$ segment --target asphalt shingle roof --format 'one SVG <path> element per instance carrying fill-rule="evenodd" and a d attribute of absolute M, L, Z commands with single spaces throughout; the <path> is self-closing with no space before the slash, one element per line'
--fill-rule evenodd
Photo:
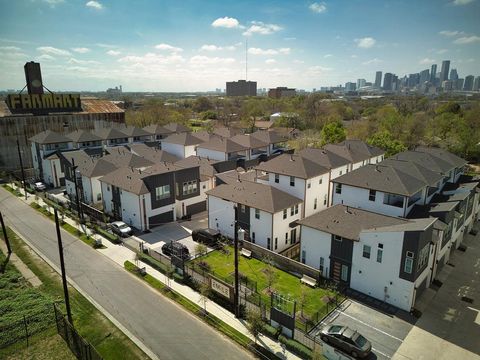
<path fill-rule="evenodd" d="M 142 143 L 136 144 L 129 144 L 128 147 L 132 153 L 139 156 L 144 158 L 154 163 L 165 162 L 170 162 L 172 163 L 178 161 L 180 158 L 172 154 L 154 147 L 149 146 Z"/>
<path fill-rule="evenodd" d="M 231 138 L 231 140 L 241 145 L 250 149 L 252 149 L 268 147 L 269 143 L 261 140 L 257 138 L 252 135 L 244 134 L 239 134 Z"/>
<path fill-rule="evenodd" d="M 177 144 L 185 146 L 197 145 L 203 143 L 203 139 L 202 141 L 199 137 L 196 137 L 189 132 L 185 132 L 181 133 L 177 133 L 170 135 L 166 138 L 161 141 L 167 143 Z"/>
<path fill-rule="evenodd" d="M 65 143 L 72 142 L 72 140 L 64 135 L 53 131 L 51 130 L 45 130 L 35 135 L 29 139 L 32 142 L 43 144 Z"/>
<path fill-rule="evenodd" d="M 88 130 L 77 130 L 65 135 L 74 142 L 77 143 L 93 141 L 99 141 L 103 140 L 100 137 Z"/>
<path fill-rule="evenodd" d="M 329 172 L 329 169 L 311 160 L 298 155 L 288 154 L 283 154 L 260 164 L 255 168 L 258 170 L 269 172 L 306 179 L 321 175 Z"/>
<path fill-rule="evenodd" d="M 301 203 L 302 200 L 280 190 L 268 185 L 247 181 L 238 181 L 233 183 L 220 185 L 211 190 L 207 191 L 206 195 L 214 196 L 229 201 L 242 204 L 249 207 L 259 209 L 273 214 Z"/>
<path fill-rule="evenodd" d="M 95 131 L 95 134 L 101 138 L 101 139 L 106 140 L 119 139 L 126 138 L 129 136 L 120 130 L 113 128 L 102 128 Z"/>
<path fill-rule="evenodd" d="M 156 135 L 166 135 L 174 133 L 174 131 L 167 129 L 163 126 L 158 124 L 152 124 L 143 128 L 143 130 L 144 130 L 151 134 Z"/>
<path fill-rule="evenodd" d="M 178 160 L 173 164 L 177 166 L 183 168 L 189 168 L 199 166 L 200 175 L 203 177 L 202 181 L 206 180 L 205 177 L 209 177 L 210 178 L 214 176 L 217 172 L 213 165 L 218 161 L 205 158 L 197 156 L 192 155 L 184 159 Z"/>
<path fill-rule="evenodd" d="M 249 148 L 239 144 L 229 139 L 216 136 L 210 139 L 210 141 L 204 142 L 197 147 L 201 148 L 228 153 L 243 151 L 247 150 Z"/>
<path fill-rule="evenodd" d="M 350 164 L 349 160 L 343 157 L 339 156 L 339 155 L 328 150 L 315 148 L 307 148 L 300 150 L 297 154 L 301 156 L 319 164 L 329 169 L 333 169 Z"/>
<path fill-rule="evenodd" d="M 372 157 L 377 156 L 384 154 L 384 151 L 378 148 L 371 146 L 360 140 L 346 140 L 342 142 L 337 144 L 327 144 L 323 148 L 334 153 L 349 160 L 350 162 L 355 163 L 366 160 Z"/>
<path fill-rule="evenodd" d="M 443 181 L 443 177 L 440 173 L 432 171 L 419 164 L 409 161 L 400 160 L 396 159 L 386 159 L 380 164 L 382 165 L 391 166 L 406 173 L 415 177 L 420 180 L 424 181 L 426 185 L 432 187 L 436 187 L 439 181 Z"/>
<path fill-rule="evenodd" d="M 164 126 L 165 129 L 172 131 L 176 133 L 190 132 L 193 131 L 189 128 L 181 124 L 175 123 L 172 122 L 165 125 Z"/>
<path fill-rule="evenodd" d="M 132 126 L 128 126 L 126 127 L 121 129 L 121 131 L 130 137 L 150 136 L 151 134 L 145 130 L 144 129 Z"/>
<path fill-rule="evenodd" d="M 270 144 L 274 144 L 278 143 L 285 142 L 287 139 L 283 137 L 276 132 L 274 131 L 260 130 L 251 134 L 253 137 L 263 142 Z"/>

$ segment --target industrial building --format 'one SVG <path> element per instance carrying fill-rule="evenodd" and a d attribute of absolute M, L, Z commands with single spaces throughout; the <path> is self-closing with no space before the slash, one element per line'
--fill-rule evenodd
<path fill-rule="evenodd" d="M 236 82 L 227 82 L 226 85 L 226 95 L 229 96 L 256 96 L 257 94 L 257 82 L 253 81 L 239 80 Z"/>

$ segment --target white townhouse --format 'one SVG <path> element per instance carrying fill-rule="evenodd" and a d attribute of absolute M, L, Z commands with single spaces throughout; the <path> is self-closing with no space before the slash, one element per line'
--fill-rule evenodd
<path fill-rule="evenodd" d="M 163 126 L 159 124 L 152 124 L 143 128 L 143 131 L 144 130 L 150 134 L 150 141 L 157 141 L 157 142 L 165 138 L 174 133 L 172 130 L 167 129 Z"/>
<path fill-rule="evenodd" d="M 250 160 L 255 159 L 261 156 L 268 156 L 269 154 L 270 144 L 259 139 L 253 136 L 253 134 L 240 134 L 231 138 L 231 140 L 241 145 L 246 148 L 246 160 Z"/>
<path fill-rule="evenodd" d="M 299 241 L 298 227 L 296 223 L 301 217 L 300 208 L 303 200 L 271 186 L 248 181 L 237 181 L 227 184 L 222 184 L 207 192 L 208 200 L 208 227 L 217 230 L 224 235 L 230 238 L 234 238 L 235 205 L 238 210 L 238 224 L 245 232 L 245 239 L 274 252 L 281 252 L 295 244 Z"/>
<path fill-rule="evenodd" d="M 257 178 L 259 183 L 267 184 L 301 199 L 303 203 L 301 211 L 302 217 L 308 216 L 312 214 L 328 207 L 329 175 L 329 169 L 311 160 L 298 155 L 290 154 L 283 154 L 260 164 L 254 169 L 257 171 Z"/>
<path fill-rule="evenodd" d="M 97 135 L 88 130 L 77 130 L 65 135 L 71 139 L 73 144 L 72 148 L 77 149 L 98 148 L 102 148 L 102 139 Z"/>
<path fill-rule="evenodd" d="M 194 134 L 187 132 L 177 133 L 170 135 L 165 138 L 160 140 L 161 144 L 161 149 L 180 158 L 188 158 L 186 157 L 197 155 L 197 146 L 205 141 L 199 137 L 194 136 Z"/>
<path fill-rule="evenodd" d="M 213 136 L 208 142 L 204 142 L 197 146 L 197 155 L 203 157 L 219 161 L 226 161 L 242 159 L 247 159 L 247 153 L 249 148 L 236 142 L 231 139 L 218 136 Z"/>
<path fill-rule="evenodd" d="M 95 130 L 95 135 L 99 136 L 102 139 L 104 148 L 111 147 L 128 144 L 129 140 L 129 136 L 120 130 L 115 128 L 103 128 Z"/>
<path fill-rule="evenodd" d="M 348 160 L 349 164 L 347 171 L 351 171 L 368 164 L 376 164 L 384 160 L 385 154 L 384 150 L 371 146 L 360 140 L 350 139 L 337 144 L 328 144 L 323 147 L 323 149 L 336 154 Z"/>
<path fill-rule="evenodd" d="M 249 135 L 259 140 L 264 143 L 268 144 L 267 153 L 268 156 L 280 153 L 287 149 L 286 145 L 287 139 L 276 132 L 276 131 L 259 130 Z"/>
<path fill-rule="evenodd" d="M 395 306 L 406 311 L 411 311 L 416 300 L 432 281 L 432 265 L 434 261 L 432 254 L 436 239 L 433 235 L 433 227 L 437 219 L 433 218 L 408 220 L 379 214 L 342 205 L 335 205 L 330 208 L 299 221 L 301 225 L 301 262 L 319 269 L 323 277 L 335 280 L 353 289 Z"/>
<path fill-rule="evenodd" d="M 120 129 L 122 132 L 128 136 L 128 142 L 129 144 L 136 143 L 143 143 L 143 142 L 151 140 L 151 133 L 141 128 L 136 127 L 132 126 L 127 126 L 125 127 Z"/>

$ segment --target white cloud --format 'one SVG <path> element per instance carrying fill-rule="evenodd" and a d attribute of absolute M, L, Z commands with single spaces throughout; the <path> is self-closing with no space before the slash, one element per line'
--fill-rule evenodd
<path fill-rule="evenodd" d="M 449 51 L 447 50 L 449 49 L 440 49 L 435 52 L 438 54 L 443 54 Z"/>
<path fill-rule="evenodd" d="M 56 59 L 52 56 L 47 54 L 43 54 L 43 55 L 37 57 L 37 60 L 42 61 L 55 61 Z"/>
<path fill-rule="evenodd" d="M 107 55 L 114 56 L 118 56 L 122 53 L 119 51 L 114 50 L 110 50 L 106 52 Z"/>
<path fill-rule="evenodd" d="M 70 58 L 68 61 L 69 64 L 87 65 L 90 64 L 100 64 L 100 62 L 92 60 L 81 60 L 73 58 Z"/>
<path fill-rule="evenodd" d="M 97 10 L 99 10 L 103 9 L 103 5 L 100 2 L 91 0 L 86 3 L 86 6 L 89 7 L 93 8 Z"/>
<path fill-rule="evenodd" d="M 211 26 L 215 27 L 232 28 L 239 28 L 240 26 L 240 24 L 238 20 L 237 19 L 225 16 L 226 17 L 220 18 L 218 18 L 212 22 Z"/>
<path fill-rule="evenodd" d="M 76 48 L 72 48 L 73 51 L 78 53 L 82 53 L 81 54 L 90 52 L 90 49 L 88 48 L 83 47 L 80 47 Z"/>
<path fill-rule="evenodd" d="M 248 36 L 255 34 L 267 35 L 272 34 L 281 30 L 283 29 L 279 25 L 273 24 L 268 24 L 261 22 L 256 21 L 252 21 L 252 25 L 244 32 L 243 31 L 243 35 Z"/>
<path fill-rule="evenodd" d="M 118 59 L 118 62 L 123 63 L 128 63 L 138 65 L 156 65 L 173 64 L 177 64 L 185 62 L 185 60 L 182 56 L 177 54 L 173 54 L 166 56 L 158 54 L 152 53 L 147 53 L 143 56 L 129 55 Z"/>
<path fill-rule="evenodd" d="M 38 47 L 37 50 L 45 54 L 49 54 L 63 56 L 70 56 L 71 54 L 69 51 L 49 46 L 45 46 L 41 47 Z"/>
<path fill-rule="evenodd" d="M 454 0 L 452 3 L 452 4 L 457 6 L 466 5 L 474 1 L 475 0 Z"/>
<path fill-rule="evenodd" d="M 274 59 L 268 59 L 264 61 L 266 62 L 264 63 L 269 64 L 273 64 L 278 62 Z"/>
<path fill-rule="evenodd" d="M 322 57 L 326 58 L 333 57 L 333 55 L 331 54 L 327 54 Z"/>
<path fill-rule="evenodd" d="M 155 46 L 156 49 L 161 50 L 173 52 L 179 52 L 183 51 L 183 49 L 178 47 L 175 47 L 171 45 L 163 43 L 162 43 Z"/>
<path fill-rule="evenodd" d="M 302 60 L 295 59 L 293 62 L 296 64 L 304 64 L 304 61 Z"/>
<path fill-rule="evenodd" d="M 254 55 L 273 55 L 282 54 L 286 55 L 290 54 L 291 49 L 289 48 L 269 49 L 253 48 L 249 48 L 247 53 Z"/>
<path fill-rule="evenodd" d="M 358 58 L 358 56 L 354 54 L 350 56 L 352 57 L 350 58 Z"/>
<path fill-rule="evenodd" d="M 109 44 L 99 43 L 94 44 L 99 47 L 106 48 L 115 48 L 119 47 L 117 45 Z"/>
<path fill-rule="evenodd" d="M 0 46 L 0 51 L 11 51 L 16 52 L 21 50 L 21 48 L 14 46 Z"/>
<path fill-rule="evenodd" d="M 235 45 L 227 46 L 223 47 L 221 46 L 205 44 L 200 48 L 200 51 L 207 51 L 211 52 L 215 51 L 226 50 L 232 51 L 236 49 Z"/>
<path fill-rule="evenodd" d="M 421 59 L 419 62 L 419 64 L 432 64 L 436 62 L 436 60 L 435 59 L 431 59 L 427 57 L 428 58 Z"/>
<path fill-rule="evenodd" d="M 320 3 L 312 3 L 309 7 L 310 10 L 316 13 L 323 13 L 327 11 L 327 7 L 324 1 Z"/>
<path fill-rule="evenodd" d="M 311 66 L 307 68 L 307 73 L 311 75 L 320 75 L 326 72 L 333 70 L 333 69 L 329 67 L 325 67 L 318 65 L 314 66 Z"/>
<path fill-rule="evenodd" d="M 59 4 L 64 2 L 64 0 L 42 0 L 46 3 L 49 4 L 52 8 Z"/>
<path fill-rule="evenodd" d="M 374 38 L 370 37 L 365 37 L 363 38 L 355 39 L 355 43 L 356 42 L 358 47 L 361 48 L 370 48 L 374 46 L 376 42 L 376 41 Z"/>
<path fill-rule="evenodd" d="M 453 37 L 459 35 L 464 34 L 464 32 L 455 30 L 456 31 L 447 30 L 443 30 L 439 32 L 439 34 L 448 37 Z"/>
<path fill-rule="evenodd" d="M 197 55 L 190 58 L 190 63 L 195 65 L 199 65 L 220 64 L 230 64 L 236 61 L 232 58 L 213 57 L 210 57 L 201 55 Z"/>
<path fill-rule="evenodd" d="M 461 37 L 459 38 L 454 41 L 455 44 L 468 44 L 480 41 L 480 36 L 472 35 L 473 36 L 469 36 Z"/>
<path fill-rule="evenodd" d="M 367 65 L 378 64 L 383 62 L 384 61 L 377 58 L 375 58 L 370 60 L 369 60 L 362 63 L 363 65 Z"/>

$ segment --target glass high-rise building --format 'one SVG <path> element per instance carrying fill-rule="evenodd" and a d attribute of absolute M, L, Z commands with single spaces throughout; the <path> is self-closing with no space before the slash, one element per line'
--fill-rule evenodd
<path fill-rule="evenodd" d="M 463 85 L 463 90 L 467 91 L 471 91 L 473 90 L 474 82 L 474 77 L 473 75 L 469 75 L 465 77 L 464 86 Z"/>
<path fill-rule="evenodd" d="M 437 64 L 432 64 L 430 72 L 430 82 L 433 84 L 437 83 L 436 82 Z"/>
<path fill-rule="evenodd" d="M 440 76 L 440 82 L 443 83 L 443 81 L 448 80 L 449 70 L 450 64 L 450 60 L 444 60 L 442 63 L 441 71 Z"/>
<path fill-rule="evenodd" d="M 380 88 L 381 86 L 382 75 L 382 71 L 377 71 L 376 74 L 375 78 L 375 82 L 374 84 L 376 88 Z"/>

